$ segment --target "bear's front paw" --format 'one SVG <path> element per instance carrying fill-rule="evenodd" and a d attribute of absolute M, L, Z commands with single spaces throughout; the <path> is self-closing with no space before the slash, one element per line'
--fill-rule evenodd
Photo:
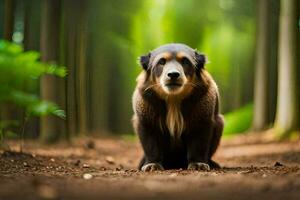
<path fill-rule="evenodd" d="M 191 162 L 193 163 L 189 163 L 188 168 L 188 170 L 200 170 L 209 171 L 210 169 L 209 165 L 205 163 L 197 162 Z"/>
<path fill-rule="evenodd" d="M 141 169 L 143 172 L 149 172 L 161 170 L 165 170 L 164 169 L 159 163 L 149 163 L 144 165 L 143 165 Z"/>

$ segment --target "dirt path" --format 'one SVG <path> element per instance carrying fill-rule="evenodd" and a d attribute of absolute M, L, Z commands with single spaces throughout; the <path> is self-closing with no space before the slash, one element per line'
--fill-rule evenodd
<path fill-rule="evenodd" d="M 300 142 L 281 143 L 269 142 L 262 142 L 252 137 L 241 137 L 229 142 L 223 142 L 214 159 L 225 167 L 220 170 L 207 172 L 183 171 L 184 170 L 145 173 L 139 172 L 135 168 L 141 155 L 141 150 L 136 141 L 126 141 L 119 139 L 79 139 L 72 144 L 60 144 L 53 146 L 44 146 L 28 141 L 25 147 L 27 155 L 7 152 L 0 152 L 0 200 L 15 199 L 146 199 L 279 199 L 300 199 Z M 13 142 L 9 145 L 16 150 L 19 146 Z"/>

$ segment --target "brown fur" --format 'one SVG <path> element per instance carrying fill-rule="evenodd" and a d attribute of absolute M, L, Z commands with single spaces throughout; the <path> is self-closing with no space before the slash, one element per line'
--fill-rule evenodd
<path fill-rule="evenodd" d="M 216 84 L 210 75 L 204 68 L 186 67 L 183 66 L 186 77 L 184 77 L 185 83 L 181 92 L 168 95 L 162 87 L 161 80 L 161 73 L 155 73 L 155 67 L 160 58 L 164 58 L 170 60 L 173 52 L 174 58 L 179 62 L 184 58 L 188 57 L 194 67 L 199 61 L 192 55 L 192 51 L 184 49 L 174 53 L 171 49 L 179 47 L 170 45 L 169 49 L 158 53 L 153 56 L 149 56 L 149 67 L 143 64 L 145 70 L 137 77 L 137 85 L 132 98 L 134 114 L 132 119 L 135 132 L 139 135 L 146 157 L 142 160 L 140 168 L 147 163 L 157 163 L 165 168 L 187 167 L 187 163 L 192 163 L 196 162 L 209 164 L 213 167 L 219 165 L 210 159 L 215 152 L 219 143 L 223 127 L 223 119 L 219 114 L 218 89 Z M 151 67 L 151 62 L 154 63 Z"/>

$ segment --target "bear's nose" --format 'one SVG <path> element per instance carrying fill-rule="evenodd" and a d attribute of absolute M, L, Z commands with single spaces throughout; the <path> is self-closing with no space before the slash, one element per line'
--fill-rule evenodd
<path fill-rule="evenodd" d="M 166 75 L 171 79 L 177 79 L 180 75 L 180 73 L 175 71 L 171 72 L 170 72 Z"/>

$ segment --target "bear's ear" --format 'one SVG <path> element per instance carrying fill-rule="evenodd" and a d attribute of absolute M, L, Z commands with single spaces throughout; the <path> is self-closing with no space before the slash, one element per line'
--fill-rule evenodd
<path fill-rule="evenodd" d="M 140 56 L 139 59 L 140 65 L 144 68 L 142 69 L 147 70 L 149 66 L 150 59 L 151 53 L 149 53 L 146 55 Z"/>
<path fill-rule="evenodd" d="M 206 62 L 206 56 L 203 54 L 199 53 L 196 51 L 195 50 L 195 54 L 196 66 L 199 70 L 200 69 L 204 68 L 204 66 Z"/>

